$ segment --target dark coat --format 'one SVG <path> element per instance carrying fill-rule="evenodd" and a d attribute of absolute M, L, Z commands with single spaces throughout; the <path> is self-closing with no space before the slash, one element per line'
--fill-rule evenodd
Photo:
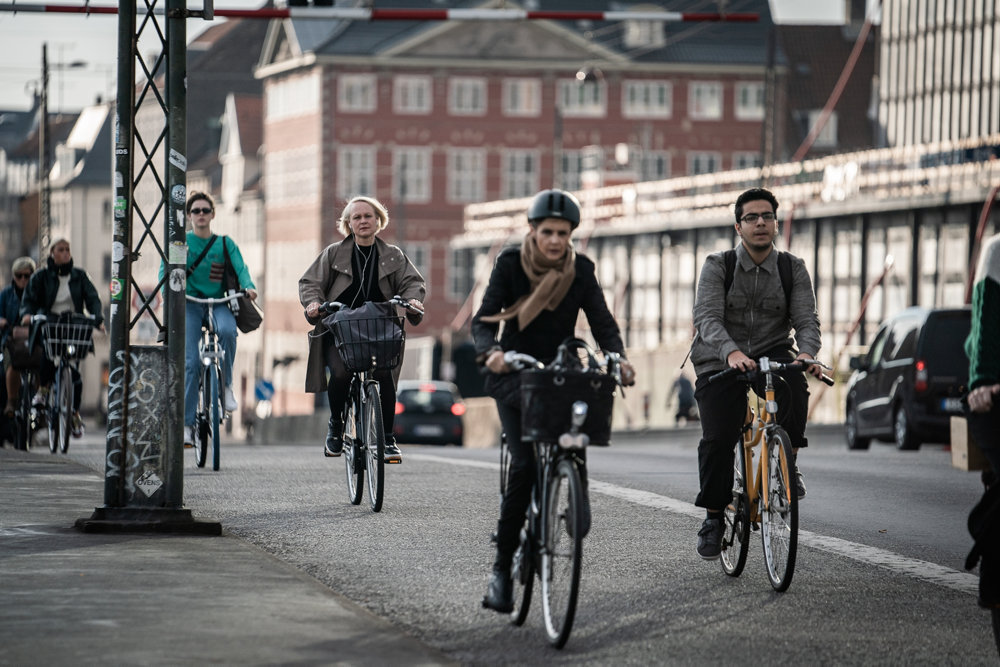
<path fill-rule="evenodd" d="M 481 304 L 471 324 L 478 362 L 483 363 L 489 351 L 497 347 L 528 354 L 546 363 L 554 359 L 559 343 L 574 335 L 579 312 L 585 312 L 594 339 L 602 350 L 624 354 L 624 347 L 619 328 L 606 303 L 603 291 L 596 278 L 594 262 L 577 252 L 575 264 L 575 277 L 566 296 L 555 310 L 543 309 L 535 319 L 521 332 L 518 327 L 517 318 L 505 321 L 503 332 L 497 340 L 499 323 L 485 322 L 481 317 L 496 314 L 509 307 L 530 291 L 530 282 L 521 265 L 519 246 L 502 250 L 498 256 Z"/>
<path fill-rule="evenodd" d="M 355 244 L 353 234 L 342 241 L 327 246 L 320 254 L 299 280 L 299 295 L 302 306 L 306 307 L 310 303 L 332 301 L 352 284 L 353 279 L 352 258 Z M 387 299 L 397 295 L 407 299 L 423 300 L 426 292 L 424 279 L 398 246 L 388 244 L 376 237 L 375 242 L 379 257 L 378 288 Z M 321 323 L 316 325 L 309 339 L 309 348 L 305 386 L 307 392 L 317 392 L 325 390 L 327 385 L 326 364 L 323 353 L 323 342 L 321 336 L 327 329 Z M 414 324 L 419 322 L 419 315 L 407 313 L 408 319 Z M 394 370 L 394 379 L 398 378 L 399 368 Z"/>
<path fill-rule="evenodd" d="M 31 277 L 22 297 L 20 307 L 20 316 L 51 312 L 51 307 L 55 301 L 59 283 L 59 277 L 53 260 L 49 258 L 46 268 L 36 271 Z M 75 312 L 82 314 L 84 309 L 96 318 L 98 326 L 103 322 L 103 309 L 101 300 L 91 280 L 86 271 L 70 266 L 69 288 Z"/>

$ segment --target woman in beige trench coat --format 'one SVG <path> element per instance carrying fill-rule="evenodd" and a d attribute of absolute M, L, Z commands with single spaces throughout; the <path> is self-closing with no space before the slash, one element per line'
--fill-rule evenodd
<path fill-rule="evenodd" d="M 385 302 L 398 294 L 422 311 L 426 291 L 424 279 L 400 248 L 378 239 L 376 235 L 388 225 L 389 217 L 386 208 L 373 197 L 361 196 L 350 199 L 338 221 L 338 229 L 346 238 L 326 247 L 299 280 L 299 296 L 308 320 L 316 326 L 310 338 L 305 388 L 307 392 L 317 393 L 326 389 L 331 410 L 324 454 L 331 457 L 341 456 L 343 446 L 343 424 L 341 419 L 351 377 L 333 343 L 331 335 L 320 335 L 325 329 L 320 320 L 319 305 L 326 301 L 338 301 L 353 309 L 367 302 Z M 396 395 L 395 386 L 399 373 L 399 365 L 390 371 L 376 371 L 374 375 L 380 384 L 384 431 L 386 435 L 385 452 L 386 462 L 401 463 L 401 454 L 393 436 L 393 428 Z M 407 317 L 412 324 L 420 323 L 421 315 L 408 310 Z M 328 368 L 330 372 L 330 382 L 326 381 Z"/>

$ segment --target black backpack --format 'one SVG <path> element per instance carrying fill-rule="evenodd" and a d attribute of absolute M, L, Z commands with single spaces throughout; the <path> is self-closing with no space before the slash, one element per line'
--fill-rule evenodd
<path fill-rule="evenodd" d="M 792 289 L 793 284 L 791 259 L 787 253 L 780 251 L 778 251 L 777 260 L 778 271 L 780 282 L 785 293 L 786 307 L 786 312 L 790 314 L 790 308 Z M 724 251 L 725 271 L 724 294 L 727 295 L 733 283 L 737 259 L 736 248 Z"/>

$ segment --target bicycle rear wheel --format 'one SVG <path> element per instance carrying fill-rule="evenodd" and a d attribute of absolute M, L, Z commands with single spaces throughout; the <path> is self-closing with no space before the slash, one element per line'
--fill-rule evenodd
<path fill-rule="evenodd" d="M 735 446 L 734 475 L 732 499 L 724 512 L 724 530 L 722 540 L 721 562 L 723 571 L 729 576 L 738 577 L 744 569 L 749 548 L 750 524 L 750 513 L 744 440 L 740 438 Z"/>
<path fill-rule="evenodd" d="M 761 501 L 761 534 L 768 576 L 772 587 L 779 592 L 787 590 L 791 582 L 794 570 L 797 548 L 798 514 L 798 499 L 794 477 L 793 455 L 789 437 L 781 427 L 776 427 L 767 438 L 765 443 L 766 471 Z"/>
<path fill-rule="evenodd" d="M 531 545 L 531 538 L 526 532 L 522 532 L 520 543 L 515 552 L 512 561 L 511 573 L 513 585 L 513 591 L 512 598 L 514 602 L 514 607 L 510 616 L 512 623 L 517 626 L 522 626 L 528 615 L 532 595 L 535 576 L 534 554 Z"/>
<path fill-rule="evenodd" d="M 582 523 L 583 491 L 578 470 L 570 460 L 564 459 L 557 462 L 553 476 L 548 479 L 542 515 L 543 544 L 541 562 L 541 578 L 545 624 L 550 643 L 557 648 L 562 648 L 568 639 L 572 628 L 578 595 L 582 549 Z"/>
<path fill-rule="evenodd" d="M 211 411 L 210 368 L 203 368 L 199 388 L 199 394 L 198 411 L 196 416 L 195 453 L 197 467 L 202 468 L 206 465 L 208 444 L 210 436 L 210 428 L 209 416 Z"/>
<path fill-rule="evenodd" d="M 359 505 L 363 496 L 365 465 L 362 446 L 364 437 L 360 414 L 357 409 L 357 398 L 352 384 L 352 390 L 347 400 L 344 421 L 344 449 L 345 467 L 350 504 Z"/>
<path fill-rule="evenodd" d="M 364 412 L 366 465 L 368 477 L 368 490 L 371 509 L 375 512 L 379 512 L 382 507 L 384 496 L 385 439 L 378 383 L 371 382 L 365 389 L 365 405 Z"/>
<path fill-rule="evenodd" d="M 221 368 L 217 367 L 213 368 L 210 367 L 209 371 L 211 379 L 211 411 L 210 416 L 212 443 L 213 464 L 212 467 L 214 471 L 218 471 L 220 466 L 220 454 L 221 420 L 222 414 L 220 406 L 220 393 L 223 386 Z"/>

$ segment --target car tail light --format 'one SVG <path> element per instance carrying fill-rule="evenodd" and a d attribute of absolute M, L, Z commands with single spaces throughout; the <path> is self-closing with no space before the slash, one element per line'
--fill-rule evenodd
<path fill-rule="evenodd" d="M 928 388 L 928 372 L 926 366 L 926 362 L 923 360 L 917 360 L 915 364 L 916 373 L 915 375 L 914 390 L 921 393 L 926 391 Z"/>
<path fill-rule="evenodd" d="M 394 412 L 397 415 L 403 413 L 405 409 L 402 403 L 396 400 Z"/>
<path fill-rule="evenodd" d="M 424 392 L 428 392 L 432 393 L 436 392 L 436 386 L 432 383 L 424 383 L 419 386 L 419 391 Z"/>
<path fill-rule="evenodd" d="M 461 403 L 453 403 L 451 407 L 451 411 L 453 415 L 457 416 L 461 416 L 465 414 L 466 410 L 466 406 Z"/>

